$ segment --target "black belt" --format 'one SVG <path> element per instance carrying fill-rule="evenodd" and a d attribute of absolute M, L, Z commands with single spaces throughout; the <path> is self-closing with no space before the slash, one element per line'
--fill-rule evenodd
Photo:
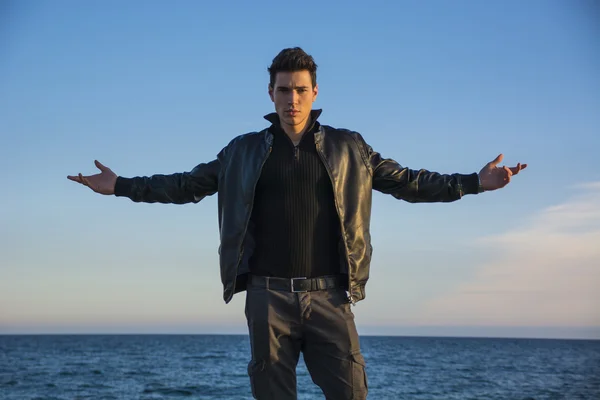
<path fill-rule="evenodd" d="M 249 283 L 253 286 L 274 290 L 292 292 L 306 292 L 345 287 L 346 283 L 346 280 L 340 276 L 327 276 L 312 278 L 289 278 L 267 277 L 254 275 L 250 275 Z"/>

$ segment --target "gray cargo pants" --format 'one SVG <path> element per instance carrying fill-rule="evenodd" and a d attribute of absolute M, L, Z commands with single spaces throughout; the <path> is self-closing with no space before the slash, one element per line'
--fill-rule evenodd
<path fill-rule="evenodd" d="M 296 368 L 301 350 L 313 382 L 321 388 L 327 400 L 367 399 L 367 381 L 364 359 L 360 352 L 359 341 L 352 311 L 345 291 L 341 288 L 295 293 L 258 287 L 249 283 L 247 289 L 246 306 L 245 311 L 249 329 L 252 357 L 248 369 L 254 398 L 261 400 L 289 400 L 297 398 Z"/>

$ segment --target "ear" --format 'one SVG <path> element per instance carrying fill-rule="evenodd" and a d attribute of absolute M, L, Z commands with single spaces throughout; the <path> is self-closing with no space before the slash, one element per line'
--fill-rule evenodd
<path fill-rule="evenodd" d="M 269 83 L 268 88 L 268 90 L 269 96 L 272 102 L 274 102 L 274 92 L 273 88 Z"/>
<path fill-rule="evenodd" d="M 317 83 L 313 89 L 313 103 L 316 99 L 318 94 L 319 88 Z"/>

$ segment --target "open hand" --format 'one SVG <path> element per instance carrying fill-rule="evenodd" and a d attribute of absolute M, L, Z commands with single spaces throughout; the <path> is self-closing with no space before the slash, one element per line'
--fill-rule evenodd
<path fill-rule="evenodd" d="M 95 160 L 95 165 L 101 172 L 101 173 L 89 176 L 84 176 L 80 173 L 76 176 L 67 176 L 68 179 L 77 182 L 86 186 L 95 192 L 106 195 L 110 195 L 114 194 L 114 189 L 117 179 L 117 175 L 109 168 L 101 164 L 99 161 Z"/>
<path fill-rule="evenodd" d="M 527 164 L 518 163 L 516 167 L 506 167 L 508 166 L 498 167 L 498 165 L 503 159 L 503 154 L 499 154 L 495 159 L 484 166 L 479 173 L 480 182 L 485 192 L 502 188 L 509 183 L 513 175 L 518 174 L 521 170 L 526 168 Z"/>

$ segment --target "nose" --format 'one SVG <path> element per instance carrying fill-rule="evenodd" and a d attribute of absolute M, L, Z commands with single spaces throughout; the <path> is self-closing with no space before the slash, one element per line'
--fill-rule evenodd
<path fill-rule="evenodd" d="M 294 90 L 293 89 L 290 93 L 288 100 L 288 104 L 291 105 L 296 105 L 298 102 L 299 94 Z"/>

